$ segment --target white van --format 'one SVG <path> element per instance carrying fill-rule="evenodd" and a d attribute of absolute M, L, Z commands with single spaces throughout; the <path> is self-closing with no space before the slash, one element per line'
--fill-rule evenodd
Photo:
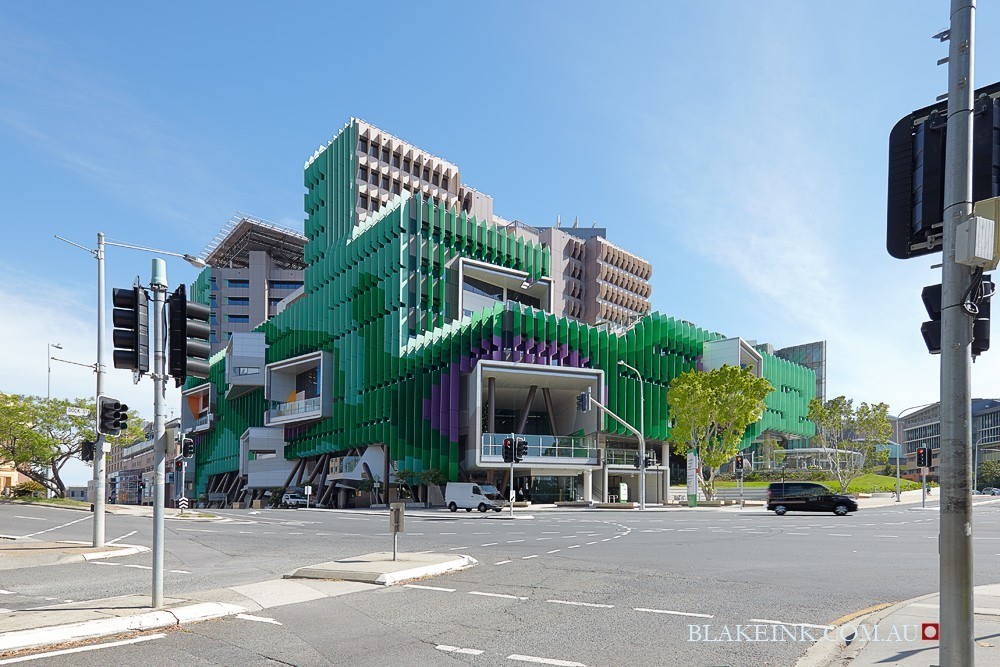
<path fill-rule="evenodd" d="M 454 513 L 461 507 L 470 512 L 474 509 L 485 512 L 491 509 L 497 512 L 501 511 L 504 501 L 495 487 L 489 484 L 467 483 L 447 482 L 445 497 L 447 507 Z"/>

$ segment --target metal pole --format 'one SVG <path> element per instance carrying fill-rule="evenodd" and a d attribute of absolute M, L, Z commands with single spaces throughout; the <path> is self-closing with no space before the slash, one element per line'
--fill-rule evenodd
<path fill-rule="evenodd" d="M 921 474 L 922 496 L 922 509 L 926 507 L 925 500 L 926 502 L 926 495 L 927 491 L 926 486 L 926 468 L 921 468 Z"/>
<path fill-rule="evenodd" d="M 639 511 L 646 510 L 646 483 L 645 485 L 646 472 L 645 459 L 646 451 L 644 435 L 644 381 L 638 370 L 621 360 L 617 363 L 622 366 L 632 371 L 636 376 L 640 384 L 640 423 L 638 435 L 640 464 L 639 487 Z"/>
<path fill-rule="evenodd" d="M 164 515 L 164 494 L 166 446 L 165 437 L 165 406 L 164 402 L 165 372 L 164 341 L 165 337 L 164 308 L 167 286 L 165 261 L 156 257 L 152 262 L 151 288 L 153 292 L 153 324 L 152 328 L 153 348 L 154 416 L 154 484 L 153 507 L 153 553 L 152 606 L 159 609 L 163 604 Z"/>
<path fill-rule="evenodd" d="M 105 466 L 106 462 L 105 449 L 105 437 L 97 431 L 101 420 L 98 412 L 95 419 L 95 429 L 96 437 L 93 470 L 95 485 L 93 533 L 93 548 L 103 547 L 105 543 Z M 99 232 L 97 236 L 98 240 L 96 255 L 98 265 L 97 341 L 96 386 L 95 407 L 104 390 L 105 362 L 104 342 L 105 328 L 105 269 L 104 265 L 105 243 L 104 234 Z"/>
<path fill-rule="evenodd" d="M 948 70 L 948 114 L 945 159 L 943 238 L 941 353 L 940 540 L 940 643 L 939 656 L 941 664 L 972 667 L 974 663 L 972 515 L 969 445 L 971 441 L 971 318 L 960 306 L 963 294 L 971 282 L 972 268 L 955 263 L 956 226 L 972 215 L 971 162 L 975 0 L 951 0 Z"/>
<path fill-rule="evenodd" d="M 516 452 L 516 439 L 514 433 L 511 433 L 512 453 L 510 468 L 510 488 L 509 492 L 510 512 L 510 516 L 514 517 L 514 503 L 516 496 L 514 484 L 514 460 Z"/>

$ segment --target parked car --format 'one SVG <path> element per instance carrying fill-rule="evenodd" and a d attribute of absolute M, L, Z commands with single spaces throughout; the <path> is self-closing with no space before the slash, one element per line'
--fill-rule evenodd
<path fill-rule="evenodd" d="M 858 510 L 858 504 L 850 497 L 832 492 L 829 488 L 822 484 L 806 482 L 778 482 L 769 485 L 768 490 L 767 511 L 773 511 L 778 515 L 783 515 L 788 511 L 831 511 L 840 517 Z"/>
<path fill-rule="evenodd" d="M 971 491 L 971 495 L 985 495 L 984 492 L 982 492 L 976 489 L 972 489 Z"/>
<path fill-rule="evenodd" d="M 1000 489 L 993 487 L 987 487 L 982 490 L 983 495 L 989 495 L 993 496 L 1000 495 Z"/>
<path fill-rule="evenodd" d="M 461 507 L 470 513 L 472 509 L 477 509 L 481 512 L 485 512 L 491 509 L 499 513 L 504 505 L 504 500 L 494 486 L 486 484 L 451 482 L 447 483 L 445 495 L 446 506 L 454 513 Z"/>
<path fill-rule="evenodd" d="M 297 507 L 307 507 L 308 501 L 305 495 L 296 492 L 284 493 L 280 505 L 281 508 Z"/>

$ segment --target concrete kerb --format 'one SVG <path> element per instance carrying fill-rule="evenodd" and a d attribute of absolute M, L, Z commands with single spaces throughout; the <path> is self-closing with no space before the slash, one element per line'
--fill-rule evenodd
<path fill-rule="evenodd" d="M 311 579 L 349 581 L 389 586 L 473 567 L 479 561 L 467 555 L 421 553 L 417 554 L 399 553 L 399 560 L 389 560 L 391 554 L 387 552 L 379 552 L 371 554 L 299 568 L 289 575 L 285 575 L 284 579 Z"/>
<path fill-rule="evenodd" d="M 830 667 L 852 661 L 869 642 L 856 638 L 848 644 L 837 641 L 818 641 L 811 646 L 801 658 L 795 663 L 795 667 Z M 876 624 L 913 603 L 937 596 L 937 593 L 930 593 L 877 609 L 871 612 L 848 615 L 837 621 L 833 627 L 837 630 L 849 624 Z M 850 655 L 843 655 L 845 650 L 849 651 Z"/>
<path fill-rule="evenodd" d="M 62 564 L 74 562 L 97 560 L 127 556 L 150 551 L 150 548 L 140 545 L 131 545 L 123 544 L 118 548 L 111 550 L 91 553 L 79 554 L 67 556 L 59 560 L 57 564 Z M 76 541 L 59 541 L 58 544 L 77 545 L 82 546 L 91 544 L 90 542 Z"/>
<path fill-rule="evenodd" d="M 245 608 L 227 603 L 205 602 L 172 609 L 153 611 L 136 615 L 93 620 L 76 623 L 10 632 L 0 634 L 0 653 L 17 651 L 65 643 L 75 642 L 133 632 L 137 632 L 214 619 L 247 612 Z"/>

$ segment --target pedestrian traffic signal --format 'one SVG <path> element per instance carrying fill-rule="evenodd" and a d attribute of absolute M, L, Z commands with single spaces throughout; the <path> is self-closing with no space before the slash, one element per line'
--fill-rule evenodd
<path fill-rule="evenodd" d="M 943 102 L 913 112 L 899 121 L 890 132 L 889 140 L 887 228 L 887 251 L 895 258 L 904 259 L 941 251 L 943 238 L 945 155 L 947 120 L 947 103 Z M 1000 195 L 1000 184 L 995 176 L 1000 168 L 1000 100 L 1000 82 L 975 91 L 973 105 L 972 152 L 971 156 L 972 200 L 976 202 Z"/>
<path fill-rule="evenodd" d="M 90 462 L 94 460 L 95 446 L 95 442 L 86 440 L 81 443 L 81 461 Z"/>
<path fill-rule="evenodd" d="M 527 455 L 528 449 L 528 445 L 526 439 L 517 439 L 515 443 L 515 451 L 514 462 L 521 462 Z"/>
<path fill-rule="evenodd" d="M 180 473 L 183 471 L 184 467 L 184 463 L 183 459 L 179 459 L 175 460 L 175 472 Z"/>
<path fill-rule="evenodd" d="M 209 377 L 209 365 L 208 360 L 212 350 L 209 341 L 211 331 L 209 320 L 211 311 L 209 306 L 188 300 L 185 287 L 182 283 L 168 298 L 169 316 L 169 339 L 168 372 L 175 380 L 176 386 L 180 387 L 187 377 L 205 378 Z"/>
<path fill-rule="evenodd" d="M 967 297 L 968 302 L 975 304 L 977 311 L 973 316 L 972 356 L 976 356 L 988 350 L 990 345 L 990 304 L 994 286 L 989 275 L 983 275 L 980 282 Z M 941 348 L 942 284 L 923 287 L 921 297 L 930 319 L 921 325 L 921 332 L 928 350 L 931 354 L 940 354 Z"/>
<path fill-rule="evenodd" d="M 916 453 L 917 466 L 922 468 L 929 467 L 929 455 L 928 457 L 929 449 L 922 447 L 918 447 Z"/>
<path fill-rule="evenodd" d="M 744 466 L 744 459 L 742 454 L 737 454 L 735 458 L 735 470 L 743 470 Z"/>
<path fill-rule="evenodd" d="M 182 441 L 182 456 L 185 458 L 192 458 L 195 452 L 193 440 L 190 438 L 185 437 Z"/>
<path fill-rule="evenodd" d="M 115 368 L 130 369 L 143 373 L 149 371 L 148 345 L 149 341 L 148 324 L 148 296 L 142 287 L 136 286 L 131 288 L 114 288 L 112 318 L 114 327 L 113 332 L 113 364 Z"/>
<path fill-rule="evenodd" d="M 117 436 L 123 431 L 127 429 L 127 418 L 128 406 L 113 398 L 105 396 L 98 396 L 98 412 L 99 418 L 98 433 L 106 435 Z"/>
<path fill-rule="evenodd" d="M 509 438 L 505 438 L 503 441 L 503 462 L 508 463 L 514 462 L 514 443 L 513 439 Z"/>
<path fill-rule="evenodd" d="M 583 412 L 588 412 L 590 408 L 589 403 L 589 397 L 587 393 L 583 392 L 578 395 L 577 399 L 578 411 Z"/>

